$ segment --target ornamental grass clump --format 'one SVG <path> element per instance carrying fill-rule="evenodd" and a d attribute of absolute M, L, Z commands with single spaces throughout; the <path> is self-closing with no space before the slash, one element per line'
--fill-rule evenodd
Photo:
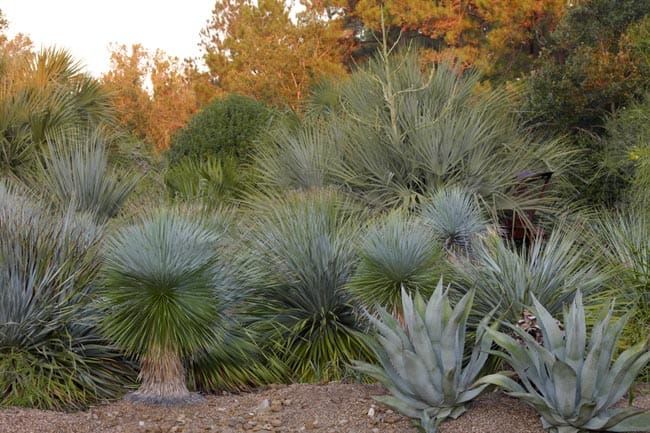
<path fill-rule="evenodd" d="M 640 371 L 650 360 L 649 344 L 646 340 L 626 350 L 612 363 L 617 341 L 629 316 L 612 322 L 612 306 L 593 328 L 588 342 L 581 292 L 577 292 L 571 307 L 564 312 L 564 331 L 548 311 L 533 297 L 534 308 L 543 336 L 543 346 L 522 329 L 510 326 L 524 345 L 507 334 L 491 330 L 487 331 L 502 350 L 495 353 L 504 359 L 516 372 L 519 382 L 502 373 L 484 377 L 480 382 L 495 384 L 507 390 L 510 395 L 521 399 L 536 409 L 540 415 L 543 427 L 552 433 L 576 433 L 585 431 L 635 432 L 650 431 L 650 413 L 631 407 L 613 407 L 627 392 Z"/>
<path fill-rule="evenodd" d="M 133 401 L 168 404 L 193 402 L 199 398 L 188 391 L 183 360 L 197 351 L 207 349 L 216 341 L 212 326 L 217 318 L 216 298 L 213 285 L 217 235 L 176 211 L 162 210 L 144 218 L 138 224 L 124 228 L 108 241 L 104 267 L 104 286 L 102 303 L 106 311 L 102 324 L 105 334 L 127 353 L 140 361 L 140 389 L 126 397 Z"/>
<path fill-rule="evenodd" d="M 491 335 L 485 331 L 491 316 L 484 317 L 476 336 L 476 340 L 470 356 L 465 358 L 466 323 L 472 307 L 474 292 L 467 293 L 452 309 L 447 292 L 440 282 L 427 304 L 418 293 L 412 298 L 406 291 L 402 291 L 403 325 L 385 310 L 379 307 L 379 315 L 369 317 L 377 332 L 377 336 L 368 340 L 375 353 L 380 365 L 373 365 L 361 362 L 355 364 L 357 369 L 381 382 L 391 392 L 390 396 L 374 397 L 379 401 L 392 407 L 409 417 L 419 419 L 424 430 L 428 433 L 436 432 L 439 424 L 447 418 L 458 418 L 465 410 L 465 404 L 480 394 L 487 384 L 475 385 L 476 380 L 486 362 L 492 342 Z"/>

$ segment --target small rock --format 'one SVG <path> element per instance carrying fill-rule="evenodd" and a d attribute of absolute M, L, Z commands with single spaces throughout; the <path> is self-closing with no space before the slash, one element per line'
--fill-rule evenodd
<path fill-rule="evenodd" d="M 278 427 L 282 425 L 282 421 L 279 419 L 275 418 L 270 421 L 271 426 Z"/>
<path fill-rule="evenodd" d="M 145 426 L 145 422 L 143 421 L 139 421 L 138 424 L 140 427 L 144 427 Z"/>
<path fill-rule="evenodd" d="M 262 400 L 258 406 L 257 405 L 256 412 L 258 412 L 259 413 L 268 411 L 271 406 L 269 399 L 266 399 Z"/>
<path fill-rule="evenodd" d="M 381 431 L 377 428 L 373 428 L 371 431 L 373 432 L 371 433 L 378 433 Z"/>
<path fill-rule="evenodd" d="M 371 406 L 368 411 L 367 416 L 371 418 L 373 418 L 375 415 L 375 408 Z"/>

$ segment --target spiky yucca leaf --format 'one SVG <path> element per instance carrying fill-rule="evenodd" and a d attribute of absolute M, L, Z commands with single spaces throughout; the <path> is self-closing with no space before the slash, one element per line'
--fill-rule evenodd
<path fill-rule="evenodd" d="M 430 199 L 424 202 L 421 208 L 422 218 L 431 229 L 436 240 L 442 242 L 445 248 L 452 251 L 467 253 L 471 251 L 473 242 L 482 234 L 488 230 L 489 222 L 481 210 L 474 196 L 466 189 L 458 187 L 440 188 L 433 194 Z"/>
<path fill-rule="evenodd" d="M 356 362 L 356 368 L 381 382 L 392 395 L 387 397 L 375 397 L 380 401 L 411 417 L 420 419 L 423 427 L 427 433 L 435 432 L 440 422 L 449 417 L 456 418 L 465 411 L 465 404 L 479 395 L 487 384 L 474 385 L 487 359 L 492 342 L 490 335 L 485 330 L 490 319 L 490 314 L 483 319 L 469 360 L 464 359 L 466 327 L 474 296 L 473 292 L 466 294 L 453 309 L 441 280 L 427 303 L 418 293 L 413 299 L 406 291 L 402 291 L 404 326 L 383 309 L 379 308 L 379 317 L 371 316 L 370 320 L 378 332 L 376 338 L 370 340 L 380 365 L 376 366 L 361 362 Z"/>
<path fill-rule="evenodd" d="M 234 159 L 226 157 L 219 159 L 209 156 L 203 160 L 187 157 L 182 159 L 170 167 L 165 174 L 165 184 L 170 194 L 173 198 L 185 201 L 198 201 L 212 208 L 235 198 L 240 194 L 242 187 L 242 167 L 238 167 Z"/>
<path fill-rule="evenodd" d="M 476 289 L 475 313 L 479 318 L 496 308 L 498 317 L 510 323 L 515 323 L 519 320 L 524 309 L 531 304 L 533 295 L 553 314 L 560 314 L 563 305 L 571 301 L 576 290 L 581 290 L 585 294 L 590 294 L 603 286 L 608 276 L 597 263 L 597 259 L 582 243 L 579 229 L 571 227 L 558 227 L 552 232 L 547 240 L 538 239 L 524 251 L 518 252 L 515 246 L 495 236 L 487 238 L 483 242 L 476 245 L 471 259 L 461 259 L 453 262 L 456 288 L 462 293 L 470 289 Z"/>
<path fill-rule="evenodd" d="M 628 317 L 612 322 L 612 306 L 607 310 L 600 321 L 593 327 L 588 341 L 581 293 L 578 291 L 569 309 L 564 312 L 564 332 L 548 310 L 533 296 L 532 301 L 543 334 L 544 346 L 540 344 L 524 331 L 514 326 L 510 327 L 524 342 L 524 346 L 508 335 L 494 330 L 487 330 L 502 351 L 496 353 L 511 365 L 521 381 L 521 385 L 503 374 L 486 376 L 478 382 L 485 384 L 491 383 L 502 387 L 535 408 L 540 415 L 544 428 L 553 433 L 577 433 L 583 431 L 608 431 L 615 432 L 650 431 L 650 413 L 634 408 L 617 408 L 613 407 L 626 393 L 641 369 L 650 361 L 648 341 L 643 342 L 625 351 L 612 363 L 617 341 Z"/>
<path fill-rule="evenodd" d="M 71 204 L 80 212 L 92 213 L 100 222 L 115 216 L 124 202 L 135 186 L 138 179 L 129 173 L 120 176 L 109 168 L 105 143 L 99 130 L 80 130 L 68 131 L 64 134 L 54 134 L 49 137 L 49 154 L 44 164 L 41 165 L 40 176 L 36 185 L 44 188 L 47 196 L 59 206 L 66 207 Z"/>
<path fill-rule="evenodd" d="M 420 218 L 412 217 L 403 212 L 395 211 L 379 219 L 369 227 L 361 243 L 360 252 L 360 261 L 348 287 L 369 309 L 379 304 L 391 311 L 399 310 L 401 305 L 401 288 L 405 287 L 410 294 L 416 290 L 428 297 L 432 293 L 444 261 L 442 250 L 434 240 L 429 229 Z"/>
<path fill-rule="evenodd" d="M 47 409 L 69 409 L 83 407 L 99 399 L 114 398 L 120 394 L 124 385 L 135 380 L 133 370 L 113 346 L 103 339 L 97 331 L 98 313 L 89 302 L 91 292 L 99 264 L 98 251 L 103 235 L 103 228 L 71 212 L 61 215 L 39 205 L 0 182 L 0 390 L 0 404 L 25 406 Z"/>
<path fill-rule="evenodd" d="M 253 291 L 248 312 L 253 319 L 252 327 L 260 332 L 267 349 L 276 354 L 288 367 L 295 379 L 304 381 L 317 380 L 334 380 L 342 377 L 348 363 L 355 359 L 368 359 L 369 351 L 362 339 L 363 322 L 358 317 L 356 304 L 346 287 L 355 266 L 354 241 L 357 235 L 359 218 L 363 216 L 351 203 L 333 191 L 315 190 L 310 192 L 296 193 L 260 200 L 254 204 L 253 226 L 248 235 L 250 258 L 247 280 Z"/>

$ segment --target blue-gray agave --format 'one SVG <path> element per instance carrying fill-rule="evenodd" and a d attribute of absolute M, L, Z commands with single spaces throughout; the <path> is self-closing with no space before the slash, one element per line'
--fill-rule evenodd
<path fill-rule="evenodd" d="M 369 341 L 381 366 L 357 362 L 356 368 L 381 382 L 393 395 L 374 398 L 408 416 L 420 419 L 423 427 L 427 433 L 435 432 L 440 422 L 449 417 L 456 418 L 465 411 L 464 404 L 477 397 L 487 384 L 475 385 L 476 379 L 487 359 L 493 338 L 486 331 L 489 316 L 485 317 L 477 334 L 476 341 L 469 360 L 464 363 L 464 350 L 467 319 L 471 310 L 474 294 L 469 291 L 453 309 L 441 280 L 427 304 L 418 293 L 413 299 L 402 289 L 403 326 L 384 309 L 378 307 L 379 317 L 369 316 L 379 334 Z"/>
<path fill-rule="evenodd" d="M 612 357 L 616 349 L 616 343 L 626 321 L 626 316 L 612 324 L 612 307 L 594 327 L 588 344 L 581 293 L 577 292 L 570 309 L 564 312 L 565 333 L 547 310 L 533 297 L 534 307 L 543 336 L 544 345 L 540 345 L 527 333 L 516 327 L 511 327 L 524 342 L 524 347 L 508 335 L 494 330 L 488 330 L 494 340 L 505 352 L 496 352 L 511 365 L 519 377 L 521 384 L 502 374 L 486 376 L 479 382 L 496 384 L 508 390 L 510 395 L 521 399 L 539 411 L 544 428 L 553 433 L 576 433 L 580 431 L 608 431 L 613 432 L 650 431 L 650 413 L 632 407 L 616 408 L 611 407 L 624 396 L 640 371 L 650 359 L 647 341 L 625 350 L 613 364 Z"/>

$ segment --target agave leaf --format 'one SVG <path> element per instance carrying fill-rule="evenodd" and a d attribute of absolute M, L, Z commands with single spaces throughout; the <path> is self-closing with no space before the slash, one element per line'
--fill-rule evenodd
<path fill-rule="evenodd" d="M 641 414 L 643 414 L 643 411 L 637 408 L 629 407 L 624 408 L 619 408 L 607 410 L 602 412 L 597 416 L 593 418 L 583 426 L 585 429 L 594 430 L 604 430 L 611 431 L 610 429 L 628 418 Z"/>
<path fill-rule="evenodd" d="M 514 393 L 525 393 L 525 389 L 518 383 L 506 375 L 502 373 L 498 373 L 489 375 L 483 377 L 476 382 L 476 385 L 489 384 L 496 385 L 507 390 L 508 391 Z"/>
<path fill-rule="evenodd" d="M 406 416 L 413 418 L 420 418 L 423 409 L 416 409 L 414 405 L 409 404 L 402 400 L 393 396 L 376 396 L 372 397 L 377 401 L 395 409 Z"/>
<path fill-rule="evenodd" d="M 407 379 L 419 397 L 420 395 L 425 401 L 433 406 L 440 404 L 443 400 L 440 394 L 437 394 L 433 388 L 429 386 L 430 380 L 430 375 L 424 363 L 418 356 L 411 352 L 405 350 L 404 355 L 404 363 L 409 375 Z M 445 388 L 445 382 L 443 377 L 443 392 Z"/>
<path fill-rule="evenodd" d="M 539 302 L 533 294 L 532 296 L 535 313 L 538 319 L 538 323 L 542 331 L 545 344 L 549 345 L 549 350 L 557 355 L 561 359 L 563 358 L 564 346 L 564 335 L 556 321 Z"/>
<path fill-rule="evenodd" d="M 490 383 L 485 383 L 487 384 L 480 385 L 468 390 L 463 392 L 459 394 L 457 401 L 459 403 L 464 403 L 472 400 L 478 396 Z"/>
<path fill-rule="evenodd" d="M 552 367 L 552 378 L 555 385 L 555 400 L 557 403 L 557 408 L 563 417 L 568 418 L 572 416 L 575 410 L 576 405 L 577 387 L 577 377 L 576 373 L 571 366 L 561 360 L 557 360 Z"/>
<path fill-rule="evenodd" d="M 566 339 L 566 349 L 564 361 L 572 367 L 575 371 L 579 371 L 581 365 L 584 359 L 584 354 L 586 342 L 586 327 L 584 319 L 584 309 L 582 303 L 582 296 L 580 291 L 577 291 L 573 303 L 574 308 L 571 308 L 569 312 L 565 315 Z"/>
<path fill-rule="evenodd" d="M 621 373 L 617 374 L 611 390 L 610 395 L 606 403 L 608 406 L 613 404 L 620 400 L 628 390 L 638 375 L 640 370 L 646 366 L 650 360 L 650 351 L 645 351 L 646 344 L 643 344 L 637 356 L 634 356 L 633 359 L 637 359 L 627 368 L 624 368 Z"/>
<path fill-rule="evenodd" d="M 621 421 L 614 425 L 608 427 L 608 430 L 612 432 L 650 432 L 650 412 L 638 413 L 640 414 L 633 415 Z"/>

